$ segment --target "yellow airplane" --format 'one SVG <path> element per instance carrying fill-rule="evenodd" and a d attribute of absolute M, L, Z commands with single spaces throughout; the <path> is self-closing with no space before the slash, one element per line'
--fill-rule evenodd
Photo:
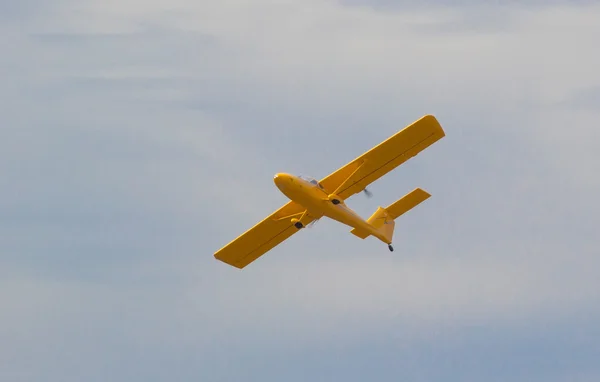
<path fill-rule="evenodd" d="M 367 186 L 445 136 L 444 131 L 435 117 L 431 115 L 426 115 L 360 156 L 319 181 L 310 177 L 279 173 L 274 176 L 274 183 L 282 193 L 288 197 L 290 201 L 214 254 L 216 259 L 238 268 L 243 268 L 306 226 L 325 216 L 353 228 L 350 232 L 363 240 L 371 235 L 387 244 L 390 251 L 393 251 L 392 240 L 395 224 L 394 220 L 430 197 L 426 191 L 417 188 L 386 208 L 379 207 L 366 221 L 347 206 L 345 202 L 349 197 L 362 191 L 369 195 Z"/>

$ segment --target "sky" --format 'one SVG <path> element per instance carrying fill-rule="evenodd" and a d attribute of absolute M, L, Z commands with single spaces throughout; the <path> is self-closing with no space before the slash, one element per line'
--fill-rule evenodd
<path fill-rule="evenodd" d="M 599 3 L 579 1 L 445 2 L 438 1 L 196 0 L 0 0 L 0 381 L 331 381 L 396 380 L 589 382 L 600 380 L 600 246 L 597 229 L 600 224 L 600 143 Z M 212 258 L 214 252 L 288 201 L 271 181 L 276 172 L 288 172 L 322 178 L 427 113 L 437 116 L 447 136 L 369 187 L 374 197 L 354 196 L 346 202 L 364 218 L 418 186 L 433 196 L 396 222 L 393 254 L 377 239 L 360 240 L 349 233 L 349 228 L 324 218 L 240 271 Z"/>

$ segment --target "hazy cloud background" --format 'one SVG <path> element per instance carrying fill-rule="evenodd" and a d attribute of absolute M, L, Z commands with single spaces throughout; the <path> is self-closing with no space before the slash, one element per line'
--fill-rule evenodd
<path fill-rule="evenodd" d="M 0 2 L 0 305 L 0 381 L 328 380 L 595 381 L 600 377 L 600 282 L 598 276 L 599 177 L 600 55 L 598 48 L 600 6 L 590 2 L 515 2 L 483 6 L 476 2 L 445 3 L 301 1 L 42 1 Z M 286 201 L 271 182 L 273 173 L 285 171 L 322 177 L 425 114 L 436 114 L 448 136 L 371 187 L 375 198 L 354 197 L 348 202 L 364 217 L 419 185 L 434 196 L 398 222 L 393 255 L 377 240 L 357 240 L 346 227 L 324 219 L 240 272 L 213 259 L 212 253 Z"/>

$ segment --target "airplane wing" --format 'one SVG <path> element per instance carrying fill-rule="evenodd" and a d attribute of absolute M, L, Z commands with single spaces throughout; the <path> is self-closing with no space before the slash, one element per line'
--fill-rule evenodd
<path fill-rule="evenodd" d="M 329 175 L 320 181 L 325 190 L 331 193 L 335 193 L 344 199 L 362 191 L 370 184 L 445 136 L 443 129 L 435 117 L 431 115 L 426 115 L 405 128 L 365 153 Z"/>
<path fill-rule="evenodd" d="M 215 258 L 228 264 L 239 268 L 243 268 L 271 249 L 278 245 L 298 231 L 291 222 L 292 217 L 300 218 L 305 211 L 304 207 L 292 201 L 290 201 L 244 233 L 222 248 L 214 254 Z M 308 215 L 301 219 L 304 226 L 316 219 Z"/>

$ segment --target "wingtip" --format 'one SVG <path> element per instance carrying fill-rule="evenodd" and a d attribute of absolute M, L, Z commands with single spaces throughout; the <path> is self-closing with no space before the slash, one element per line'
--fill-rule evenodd
<path fill-rule="evenodd" d="M 432 114 L 425 114 L 421 119 L 421 121 L 429 121 L 437 127 L 439 135 L 439 138 L 442 138 L 446 136 L 446 134 L 444 130 L 436 116 Z"/>
<path fill-rule="evenodd" d="M 242 265 L 235 263 L 225 261 L 225 260 L 218 257 L 216 253 L 212 256 L 217 260 L 223 263 L 238 269 L 243 269 L 247 264 Z"/>
<path fill-rule="evenodd" d="M 420 187 L 417 187 L 414 191 L 421 193 L 424 197 L 426 199 L 432 196 L 431 195 L 431 194 L 425 190 Z"/>

